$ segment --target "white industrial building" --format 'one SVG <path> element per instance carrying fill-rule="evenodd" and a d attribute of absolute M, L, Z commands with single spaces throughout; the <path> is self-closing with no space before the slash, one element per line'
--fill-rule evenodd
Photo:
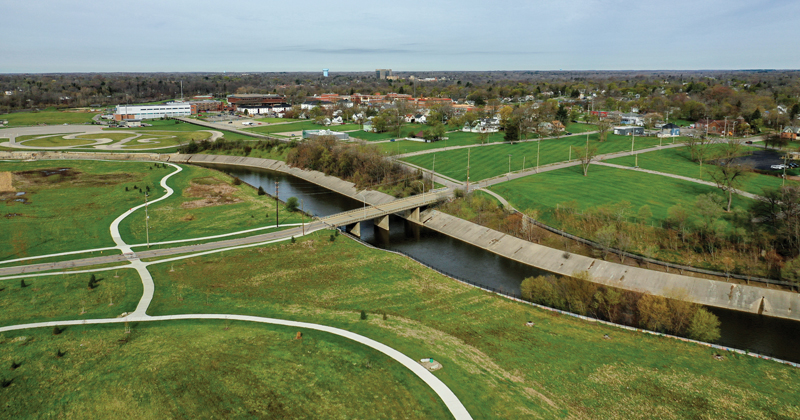
<path fill-rule="evenodd" d="M 168 104 L 146 105 L 117 105 L 115 115 L 115 120 L 120 121 L 130 119 L 150 119 L 166 117 L 171 117 L 190 116 L 192 113 L 192 105 L 189 103 L 172 103 Z"/>

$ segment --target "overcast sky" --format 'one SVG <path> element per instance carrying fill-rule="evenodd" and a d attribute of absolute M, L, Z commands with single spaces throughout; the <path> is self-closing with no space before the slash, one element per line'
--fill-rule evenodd
<path fill-rule="evenodd" d="M 118 1 L 0 0 L 0 73 L 79 72 L 221 71 L 238 72 L 281 71 L 371 71 L 377 68 L 391 68 L 396 71 L 477 70 L 752 69 L 758 68 L 799 69 L 800 0 L 724 0 L 620 1 L 616 0 L 440 1 L 269 1 Z"/>

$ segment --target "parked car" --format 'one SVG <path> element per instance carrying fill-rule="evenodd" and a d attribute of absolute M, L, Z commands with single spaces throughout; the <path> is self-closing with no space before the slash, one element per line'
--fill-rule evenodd
<path fill-rule="evenodd" d="M 800 164 L 799 164 L 795 162 L 791 162 L 793 163 L 789 163 L 789 167 L 792 168 L 800 168 Z"/>
<path fill-rule="evenodd" d="M 749 140 L 744 143 L 748 144 L 753 144 L 753 142 Z"/>
<path fill-rule="evenodd" d="M 771 165 L 771 169 L 776 170 L 782 170 L 786 168 L 787 168 L 787 166 L 783 164 L 777 164 L 775 165 Z"/>

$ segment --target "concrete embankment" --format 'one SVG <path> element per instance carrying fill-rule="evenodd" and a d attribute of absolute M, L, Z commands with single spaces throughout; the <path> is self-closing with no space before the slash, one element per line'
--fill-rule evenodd
<path fill-rule="evenodd" d="M 800 320 L 800 294 L 784 291 L 698 278 L 628 266 L 574 254 L 536 244 L 430 209 L 419 218 L 425 227 L 474 245 L 501 256 L 554 273 L 567 276 L 587 270 L 594 282 L 627 290 L 669 297 L 677 297 L 704 305 L 795 320 Z"/>
<path fill-rule="evenodd" d="M 117 160 L 140 161 L 168 161 L 168 155 L 155 153 L 114 153 L 92 152 L 83 152 L 39 151 L 35 152 L 23 151 L 0 151 L 0 160 Z"/>
<path fill-rule="evenodd" d="M 396 200 L 393 196 L 376 191 L 369 190 L 360 192 L 353 183 L 331 176 L 326 175 L 320 171 L 305 170 L 289 166 L 284 162 L 275 160 L 249 157 L 193 154 L 171 154 L 168 160 L 174 163 L 186 163 L 202 165 L 231 165 L 270 170 L 288 174 L 360 201 L 365 201 L 371 205 L 378 205 L 388 203 Z"/>

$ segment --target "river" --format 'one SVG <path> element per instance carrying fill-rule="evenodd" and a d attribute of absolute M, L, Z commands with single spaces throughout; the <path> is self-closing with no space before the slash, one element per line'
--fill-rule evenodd
<path fill-rule="evenodd" d="M 390 221 L 390 232 L 374 229 L 371 221 L 362 223 L 362 240 L 375 246 L 402 252 L 430 266 L 456 277 L 504 291 L 519 293 L 519 285 L 524 278 L 547 272 L 505 258 L 423 227 L 410 224 L 401 218 L 391 216 Z M 721 336 L 719 344 L 800 363 L 800 322 L 716 308 L 708 307 L 721 320 Z M 291 196 L 302 200 L 307 213 L 317 216 L 325 216 L 362 207 L 361 202 L 292 176 L 272 171 L 219 165 L 207 165 L 237 177 L 256 188 L 260 186 L 274 196 L 276 180 L 279 184 L 278 195 L 283 202 Z"/>

